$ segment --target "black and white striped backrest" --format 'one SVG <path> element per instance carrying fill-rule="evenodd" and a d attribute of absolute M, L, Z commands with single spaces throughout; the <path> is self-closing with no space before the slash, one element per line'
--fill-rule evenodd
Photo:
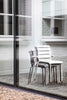
<path fill-rule="evenodd" d="M 51 60 L 51 53 L 50 46 L 48 45 L 40 45 L 35 47 L 36 54 L 38 57 L 40 62 L 41 61 L 47 61 Z"/>

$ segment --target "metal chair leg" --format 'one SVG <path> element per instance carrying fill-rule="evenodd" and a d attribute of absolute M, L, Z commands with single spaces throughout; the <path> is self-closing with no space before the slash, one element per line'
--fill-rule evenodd
<path fill-rule="evenodd" d="M 42 69 L 42 84 L 43 82 L 43 67 Z"/>
<path fill-rule="evenodd" d="M 51 69 L 53 73 L 53 82 L 55 82 L 55 67 L 53 65 Z"/>
<path fill-rule="evenodd" d="M 30 69 L 28 79 L 28 85 L 30 83 L 31 73 L 31 66 Z"/>
<path fill-rule="evenodd" d="M 55 75 L 54 66 L 53 68 L 53 79 L 55 83 Z"/>
<path fill-rule="evenodd" d="M 49 67 L 49 84 L 50 82 L 50 73 L 51 69 L 50 68 L 50 64 Z"/>
<path fill-rule="evenodd" d="M 56 73 L 56 84 L 57 82 L 57 66 L 55 67 Z"/>
<path fill-rule="evenodd" d="M 61 63 L 60 65 L 60 83 L 61 81 Z"/>
<path fill-rule="evenodd" d="M 45 72 L 45 78 L 43 84 L 44 86 L 44 82 L 46 86 L 46 68 L 44 68 Z"/>
<path fill-rule="evenodd" d="M 37 73 L 37 65 L 35 68 L 34 77 L 34 81 L 36 79 Z"/>
<path fill-rule="evenodd" d="M 46 84 L 46 67 L 45 69 L 45 86 Z"/>
<path fill-rule="evenodd" d="M 30 67 L 30 69 L 28 79 L 28 85 L 31 81 L 33 71 L 33 67 Z"/>

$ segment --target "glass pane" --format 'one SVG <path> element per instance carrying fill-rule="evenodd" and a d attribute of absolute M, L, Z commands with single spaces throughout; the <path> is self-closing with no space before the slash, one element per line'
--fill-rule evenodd
<path fill-rule="evenodd" d="M 26 15 L 30 16 L 31 14 L 31 0 L 19 0 L 19 9 L 18 10 L 20 15 Z"/>
<path fill-rule="evenodd" d="M 19 0 L 19 9 L 18 13 L 19 11 L 18 18 L 18 27 L 19 41 L 20 39 L 19 44 L 19 74 L 20 72 L 19 79 L 19 84 L 20 86 L 24 86 L 25 83 L 25 87 L 27 85 L 28 73 L 29 69 L 28 69 L 30 65 L 29 60 L 29 46 L 31 46 L 33 45 L 29 43 L 31 42 L 32 44 L 32 41 L 30 41 L 32 37 L 32 23 L 31 8 L 31 1 L 33 0 Z"/>
<path fill-rule="evenodd" d="M 60 18 L 62 17 L 55 19 L 54 22 L 54 36 L 64 36 L 64 18 Z"/>
<path fill-rule="evenodd" d="M 6 16 L 8 15 L 1 16 L 0 14 L 0 36 L 1 34 L 0 39 L 0 82 L 2 82 L 10 84 L 14 84 L 14 80 L 13 77 L 14 79 L 13 74 L 14 74 L 13 71 L 14 73 L 13 68 L 14 70 L 13 65 L 13 50 L 14 44 L 13 46 L 14 41 L 13 43 L 13 37 L 12 36 L 8 36 L 8 35 L 12 35 L 13 33 L 12 32 L 12 28 L 13 24 L 12 19 L 14 17 L 10 16 Z"/>
<path fill-rule="evenodd" d="M 54 10 L 55 8 L 54 15 L 54 29 L 53 27 L 54 32 L 54 36 L 64 36 L 64 29 L 65 17 L 64 18 L 65 14 L 64 15 L 65 11 L 64 8 L 65 10 L 64 5 L 64 0 L 55 0 L 55 6 Z"/>
<path fill-rule="evenodd" d="M 51 12 L 51 0 L 42 0 L 42 16 L 47 18 L 48 17 L 50 16 Z"/>
<path fill-rule="evenodd" d="M 3 2 L 3 4 L 4 8 L 3 6 L 4 10 L 4 13 L 11 14 L 12 14 L 13 10 L 13 0 L 2 0 Z"/>
<path fill-rule="evenodd" d="M 0 35 L 3 35 L 4 33 L 4 21 L 3 16 L 0 16 Z"/>
<path fill-rule="evenodd" d="M 21 18 L 23 17 L 19 18 L 19 35 L 26 36 L 31 36 L 31 18 Z"/>
<path fill-rule="evenodd" d="M 50 32 L 51 20 L 50 15 L 51 17 L 51 0 L 42 0 L 42 18 L 43 16 L 42 23 L 42 35 L 45 36 L 50 36 Z"/>
<path fill-rule="evenodd" d="M 43 0 L 42 5 L 42 17 L 43 15 L 42 24 L 42 35 L 45 36 L 50 36 L 48 35 L 53 36 L 64 36 L 64 27 L 66 11 L 67 8 L 65 7 L 65 3 L 63 3 L 67 1 L 61 0 Z"/>
<path fill-rule="evenodd" d="M 14 17 L 5 15 L 4 18 L 4 35 L 12 35 L 12 18 Z"/>
<path fill-rule="evenodd" d="M 8 13 L 12 13 L 12 0 L 8 0 L 8 11 L 9 9 Z"/>
<path fill-rule="evenodd" d="M 8 31 L 9 35 L 12 35 L 12 17 L 10 15 L 8 23 L 9 29 L 9 33 Z"/>
<path fill-rule="evenodd" d="M 45 36 L 50 36 L 50 21 L 51 23 L 50 19 L 43 18 L 42 21 L 42 35 Z"/>
<path fill-rule="evenodd" d="M 33 18 L 30 18 L 30 16 L 22 16 L 18 15 L 19 17 L 19 35 L 23 33 L 26 35 L 24 36 L 19 36 L 19 86 L 20 86 L 36 90 L 44 92 L 52 93 L 56 95 L 58 95 L 67 96 L 67 61 L 67 43 L 64 41 L 67 41 L 67 16 L 64 15 L 64 18 L 60 15 L 61 16 L 57 15 L 55 17 L 55 0 L 43 0 L 42 4 L 43 3 L 45 3 L 44 6 L 45 4 L 48 8 L 47 10 L 46 7 L 42 8 L 45 10 L 46 9 L 46 11 L 43 11 L 43 19 L 40 19 L 42 15 L 41 14 L 41 2 L 38 0 L 33 0 Z M 48 42 L 42 41 L 40 40 L 42 39 L 41 36 L 42 34 L 39 33 L 43 32 L 43 35 L 49 36 L 52 35 L 51 38 L 53 37 L 52 41 L 47 43 Z M 31 23 L 32 21 L 32 25 L 29 25 L 29 26 L 32 31 L 31 36 L 29 36 L 27 35 L 29 31 L 28 30 L 25 23 L 29 21 Z M 45 63 L 46 60 L 49 64 L 50 62 L 50 66 L 46 64 L 41 63 L 42 64 L 41 65 L 37 65 L 41 62 L 37 62 L 38 60 L 36 57 L 39 57 L 39 60 L 43 61 Z M 39 47 L 40 44 L 42 48 L 36 49 L 35 46 L 38 47 Z M 59 37 L 63 35 L 63 32 L 65 34 L 65 38 L 63 37 Z M 41 31 L 41 26 L 39 25 L 43 25 L 42 26 L 43 31 Z M 48 39 L 44 38 L 47 40 L 50 38 L 48 36 Z M 22 8 L 25 7 L 23 4 Z M 62 40 L 59 42 L 60 38 Z M 56 1 L 60 1 L 62 0 L 58 0 Z M 58 3 L 57 7 L 59 5 Z M 59 10 L 61 11 L 63 9 Z M 57 37 L 57 42 L 56 40 Z M 32 50 L 33 52 L 30 51 Z M 37 52 L 38 49 L 38 54 Z M 59 7 L 61 8 L 61 6 Z M 50 6 L 50 10 L 49 8 Z M 26 30 L 26 34 L 25 32 Z M 61 64 L 61 68 L 60 66 Z M 28 27 L 28 24 L 27 25 Z M 36 55 L 37 54 L 39 55 Z"/>
<path fill-rule="evenodd" d="M 10 38 L 8 38 L 2 37 L 2 39 L 0 38 L 1 39 L 0 46 L 0 82 L 8 83 L 9 84 L 13 84 L 13 79 L 14 81 L 13 76 L 13 40 Z"/>
<path fill-rule="evenodd" d="M 0 0 L 0 13 L 3 13 L 3 0 Z"/>

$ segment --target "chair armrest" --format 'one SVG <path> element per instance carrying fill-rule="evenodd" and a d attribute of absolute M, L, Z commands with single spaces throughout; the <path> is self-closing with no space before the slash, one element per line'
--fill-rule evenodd
<path fill-rule="evenodd" d="M 37 56 L 33 56 L 33 58 L 35 58 L 37 62 L 50 65 L 48 62 L 43 61 L 39 61 L 39 58 Z"/>

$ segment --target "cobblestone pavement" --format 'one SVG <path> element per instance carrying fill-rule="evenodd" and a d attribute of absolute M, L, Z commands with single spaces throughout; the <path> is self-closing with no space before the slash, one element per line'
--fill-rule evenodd
<path fill-rule="evenodd" d="M 56 99 L 51 98 L 47 97 L 46 97 L 39 95 L 34 94 L 22 91 L 9 88 L 3 87 L 5 86 L 0 86 L 0 100 L 58 100 Z"/>

